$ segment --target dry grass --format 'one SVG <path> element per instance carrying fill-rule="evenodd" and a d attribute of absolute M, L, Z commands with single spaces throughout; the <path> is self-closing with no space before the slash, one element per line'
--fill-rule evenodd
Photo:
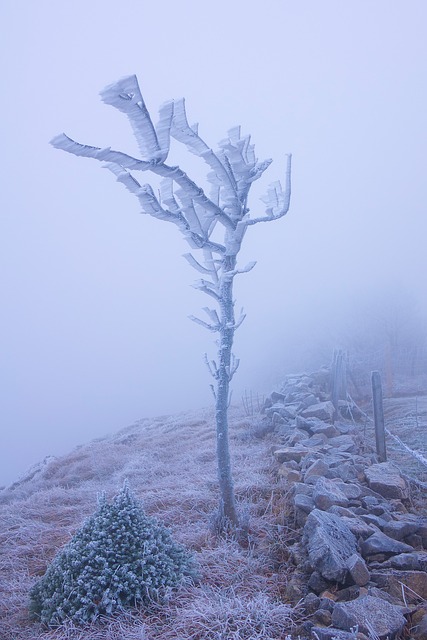
<path fill-rule="evenodd" d="M 427 483 L 427 469 L 425 463 L 416 458 L 418 453 L 421 458 L 427 459 L 427 395 L 405 397 L 385 397 L 383 401 L 385 426 L 388 431 L 402 441 L 416 455 L 413 455 L 387 434 L 386 436 L 387 458 L 398 466 L 404 474 L 423 483 Z M 365 429 L 365 440 L 375 452 L 375 435 L 373 419 L 368 418 L 366 422 Z M 369 415 L 372 411 L 371 404 L 366 404 L 365 409 Z"/>
<path fill-rule="evenodd" d="M 44 471 L 30 481 L 0 494 L 1 544 L 0 576 L 0 640 L 102 640 L 248 640 L 285 638 L 293 629 L 292 608 L 283 602 L 287 578 L 287 544 L 294 541 L 286 496 L 277 483 L 272 468 L 269 439 L 253 438 L 254 418 L 246 419 L 238 409 L 232 409 L 230 434 L 237 500 L 246 528 L 245 542 L 216 537 L 211 526 L 217 506 L 217 492 L 214 419 L 210 410 L 141 421 L 114 435 L 77 449 L 70 454 L 50 463 Z M 196 585 L 186 585 L 165 604 L 148 611 L 128 612 L 100 624 L 81 629 L 68 625 L 49 631 L 28 620 L 28 590 L 61 546 L 67 541 L 85 517 L 95 511 L 97 494 L 103 490 L 110 496 L 117 492 L 126 477 L 133 489 L 142 499 L 147 513 L 156 516 L 172 529 L 175 538 L 193 550 L 200 568 L 200 582 Z"/>

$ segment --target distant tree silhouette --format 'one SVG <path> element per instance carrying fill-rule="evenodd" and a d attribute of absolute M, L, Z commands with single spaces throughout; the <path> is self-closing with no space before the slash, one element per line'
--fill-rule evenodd
<path fill-rule="evenodd" d="M 228 133 L 228 137 L 219 143 L 219 150 L 214 152 L 198 134 L 198 125 L 188 125 L 184 100 L 168 101 L 160 107 L 158 125 L 154 126 L 142 96 L 136 76 L 128 76 L 105 88 L 101 93 L 102 100 L 125 114 L 129 119 L 143 159 L 138 159 L 110 148 L 100 148 L 79 144 L 64 134 L 56 136 L 51 142 L 53 146 L 76 155 L 100 160 L 139 201 L 143 211 L 160 220 L 175 223 L 193 250 L 200 250 L 198 260 L 189 252 L 184 257 L 203 277 L 193 285 L 214 300 L 215 308 L 205 307 L 207 321 L 191 316 L 192 320 L 219 335 L 217 361 L 205 359 L 216 385 L 212 385 L 216 405 L 217 451 L 220 498 L 219 516 L 222 523 L 238 524 L 230 460 L 228 434 L 228 414 L 230 383 L 239 365 L 239 361 L 232 353 L 234 334 L 245 318 L 243 310 L 236 320 L 234 310 L 233 285 L 235 276 L 250 271 L 256 262 L 237 268 L 237 258 L 245 233 L 250 226 L 279 219 L 288 212 L 290 200 L 291 155 L 287 156 L 284 191 L 278 181 L 270 185 L 263 201 L 266 205 L 265 213 L 251 218 L 248 206 L 248 195 L 251 186 L 270 165 L 271 160 L 258 162 L 249 136 L 241 136 L 240 127 L 234 127 Z M 210 168 L 207 178 L 211 185 L 210 197 L 177 166 L 166 165 L 171 137 L 186 145 L 189 151 L 203 159 Z M 148 184 L 140 184 L 132 172 L 149 171 L 161 177 L 159 194 Z"/>

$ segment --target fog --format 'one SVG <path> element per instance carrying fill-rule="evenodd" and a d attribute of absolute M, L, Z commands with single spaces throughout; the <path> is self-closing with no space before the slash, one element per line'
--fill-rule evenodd
<path fill-rule="evenodd" d="M 274 159 L 249 202 L 252 213 L 264 212 L 259 198 L 271 181 L 284 178 L 285 153 L 293 152 L 292 202 L 288 216 L 278 221 L 248 229 L 240 261 L 258 260 L 255 269 L 235 280 L 236 308 L 244 307 L 248 317 L 236 335 L 235 352 L 242 360 L 234 381 L 234 401 L 238 403 L 245 388 L 259 394 L 274 387 L 283 372 L 303 365 L 312 345 L 332 344 L 355 314 L 384 292 L 404 291 L 421 309 L 426 307 L 426 125 L 427 9 L 424 1 L 316 0 L 266 0 L 262 3 L 218 0 L 214 3 L 96 0 L 71 2 L 3 0 L 0 9 L 2 28 L 2 208 L 0 236 L 1 288 L 1 419 L 0 484 L 9 483 L 47 454 L 59 455 L 81 443 L 126 426 L 139 418 L 208 406 L 212 401 L 203 354 L 215 355 L 214 336 L 187 319 L 210 301 L 190 286 L 199 276 L 181 256 L 189 249 L 175 227 L 140 214 L 138 202 L 93 160 L 78 158 L 51 148 L 48 140 L 63 131 L 80 142 L 138 153 L 126 117 L 102 103 L 97 92 L 122 76 L 136 73 L 146 102 L 155 119 L 161 102 L 184 95 L 190 122 L 199 122 L 199 133 L 213 148 L 236 123 L 253 136 L 257 157 Z M 196 181 L 203 182 L 204 166 L 175 147 L 175 157 Z"/>

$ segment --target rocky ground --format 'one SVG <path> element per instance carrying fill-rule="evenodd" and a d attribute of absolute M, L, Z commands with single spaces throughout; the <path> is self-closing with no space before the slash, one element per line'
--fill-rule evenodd
<path fill-rule="evenodd" d="M 323 370 L 311 375 L 291 376 L 268 399 L 261 414 L 233 406 L 230 410 L 230 439 L 236 495 L 243 526 L 241 536 L 219 537 L 213 526 L 217 505 L 217 482 L 213 410 L 142 420 L 112 435 L 79 447 L 63 458 L 48 458 L 0 495 L 0 640 L 251 640 L 330 639 L 427 638 L 427 511 L 425 465 L 418 459 L 414 467 L 407 454 L 389 435 L 387 464 L 376 462 L 370 407 L 342 402 L 337 420 L 329 396 L 329 371 Z M 200 568 L 200 583 L 183 587 L 171 600 L 153 611 L 137 610 L 82 630 L 66 626 L 51 630 L 42 628 L 28 617 L 28 592 L 54 556 L 94 508 L 100 490 L 112 497 L 126 478 L 143 502 L 146 510 L 171 528 L 176 539 L 192 550 Z M 411 446 L 425 454 L 426 398 L 408 398 L 384 400 L 387 428 Z"/>
<path fill-rule="evenodd" d="M 266 403 L 265 412 L 277 436 L 278 444 L 273 448 L 279 473 L 290 493 L 300 538 L 290 549 L 295 570 L 287 592 L 296 601 L 302 602 L 308 616 L 301 628 L 319 640 L 354 638 L 356 629 L 359 637 L 392 638 L 405 634 L 421 640 L 427 637 L 427 504 L 422 477 L 427 469 L 420 464 L 421 452 L 415 465 L 407 465 L 408 450 L 401 452 L 392 438 L 388 462 L 378 463 L 372 444 L 373 427 L 368 415 L 356 406 L 342 402 L 338 418 L 334 417 L 334 407 L 329 399 L 327 371 L 322 371 L 310 376 L 291 376 L 279 392 L 273 393 Z M 425 398 L 386 399 L 386 426 L 413 447 L 425 441 Z M 407 429 L 401 429 L 406 419 Z"/>

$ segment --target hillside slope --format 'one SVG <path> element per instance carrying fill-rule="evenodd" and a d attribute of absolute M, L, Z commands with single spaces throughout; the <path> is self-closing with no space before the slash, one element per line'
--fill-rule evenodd
<path fill-rule="evenodd" d="M 277 446 L 279 434 L 269 431 L 261 415 L 246 416 L 243 408 L 231 407 L 230 412 L 230 439 L 236 494 L 245 530 L 240 540 L 219 538 L 215 533 L 214 522 L 218 499 L 216 469 L 214 412 L 210 409 L 142 420 L 116 433 L 77 448 L 62 458 L 49 459 L 25 478 L 0 493 L 0 640 L 161 640 L 232 640 L 283 639 L 289 634 L 298 635 L 307 612 L 292 598 L 293 578 L 296 569 L 291 546 L 302 538 L 291 503 L 292 485 L 280 476 L 272 452 Z M 193 550 L 200 567 L 200 583 L 183 587 L 166 606 L 122 615 L 99 626 L 81 630 L 68 625 L 48 632 L 28 618 L 28 591 L 37 578 L 42 575 L 56 552 L 95 509 L 99 492 L 106 492 L 109 497 L 117 493 L 126 478 L 142 501 L 147 513 L 157 517 L 172 529 L 175 538 Z M 386 427 L 412 448 L 426 452 L 427 400 L 425 397 L 384 399 Z M 397 462 L 402 470 L 425 483 L 427 468 L 407 454 L 388 436 L 389 458 Z M 369 443 L 373 441 L 373 423 L 368 417 L 358 424 L 359 435 Z M 421 490 L 413 507 L 426 514 L 425 497 Z"/>
<path fill-rule="evenodd" d="M 211 528 L 218 501 L 216 472 L 214 415 L 211 410 L 143 420 L 110 436 L 77 448 L 68 455 L 51 461 L 28 481 L 18 483 L 0 494 L 1 538 L 2 553 L 1 568 L 0 636 L 2 640 L 33 640 L 44 638 L 124 639 L 143 638 L 218 638 L 230 631 L 230 615 L 238 627 L 247 629 L 247 638 L 279 637 L 287 620 L 292 631 L 291 609 L 280 600 L 286 585 L 283 550 L 277 539 L 293 535 L 286 508 L 286 494 L 275 490 L 277 482 L 270 450 L 271 439 L 254 437 L 259 419 L 245 417 L 239 408 L 231 408 L 230 435 L 237 501 L 244 520 L 251 521 L 244 546 L 231 539 L 219 539 Z M 148 514 L 156 516 L 172 529 L 175 538 L 193 550 L 200 566 L 201 584 L 181 590 L 169 607 L 135 618 L 129 615 L 108 623 L 105 628 L 81 632 L 70 627 L 48 633 L 27 618 L 28 590 L 38 576 L 42 575 L 55 553 L 70 537 L 83 520 L 95 510 L 97 494 L 104 490 L 110 497 L 119 490 L 126 478 L 142 501 Z"/>

